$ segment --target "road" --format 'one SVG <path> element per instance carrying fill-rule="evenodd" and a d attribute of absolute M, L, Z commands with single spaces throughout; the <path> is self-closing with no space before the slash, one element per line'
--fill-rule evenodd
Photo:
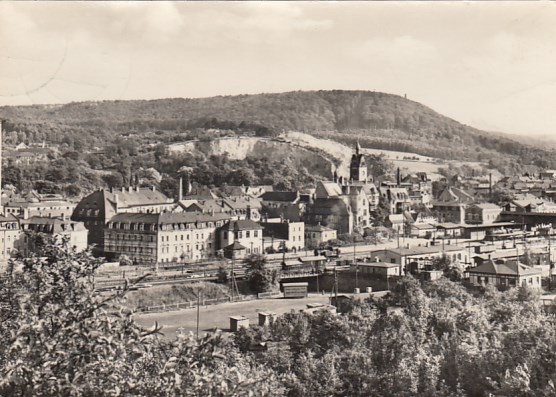
<path fill-rule="evenodd" d="M 273 312 L 279 315 L 292 311 L 298 311 L 306 308 L 308 303 L 329 303 L 329 295 L 310 294 L 308 298 L 302 299 L 295 299 L 273 298 L 239 302 L 233 302 L 203 307 L 200 308 L 200 321 L 199 325 L 200 333 L 211 331 L 215 328 L 225 330 L 229 330 L 229 316 L 242 315 L 249 318 L 251 324 L 258 324 L 258 312 Z M 197 308 L 168 312 L 143 314 L 139 314 L 135 316 L 137 322 L 144 327 L 149 328 L 153 326 L 156 320 L 163 327 L 162 331 L 165 338 L 173 339 L 180 328 L 187 332 L 196 332 L 196 324 Z M 369 294 L 362 293 L 357 296 L 363 298 L 368 297 Z M 382 295 L 385 293 L 376 293 L 372 295 Z"/>

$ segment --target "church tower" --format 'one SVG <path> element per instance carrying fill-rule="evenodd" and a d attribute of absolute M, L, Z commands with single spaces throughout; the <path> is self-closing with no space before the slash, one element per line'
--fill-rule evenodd
<path fill-rule="evenodd" d="M 361 152 L 361 147 L 358 140 L 355 149 L 355 154 L 352 155 L 350 167 L 350 180 L 362 182 L 367 182 L 367 167 L 364 156 Z"/>

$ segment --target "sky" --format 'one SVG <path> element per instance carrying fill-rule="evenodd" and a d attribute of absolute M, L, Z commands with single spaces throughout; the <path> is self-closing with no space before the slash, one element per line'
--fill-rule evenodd
<path fill-rule="evenodd" d="M 2 2 L 0 6 L 0 105 L 19 105 L 65 103 L 72 101 L 193 97 L 327 89 L 371 90 L 404 95 L 458 121 L 481 129 L 515 134 L 556 136 L 556 3 L 538 2 L 255 2 Z"/>

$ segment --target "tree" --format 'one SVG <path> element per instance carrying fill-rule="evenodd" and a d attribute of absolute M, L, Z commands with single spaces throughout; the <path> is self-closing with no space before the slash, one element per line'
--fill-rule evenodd
<path fill-rule="evenodd" d="M 234 395 L 241 396 L 253 395 L 253 388 L 257 386 L 257 395 L 278 396 L 285 394 L 275 374 L 251 362 L 250 358 L 236 355 L 233 346 L 218 334 L 209 335 L 197 341 L 192 335 L 181 334 L 170 343 L 158 338 L 160 327 L 156 324 L 149 331 L 134 323 L 133 312 L 119 304 L 128 290 L 106 295 L 95 292 L 92 279 L 101 262 L 87 252 L 76 253 L 66 244 L 46 244 L 40 255 L 13 261 L 0 281 L 0 382 L 0 395 L 11 396 L 149 396 L 209 395 L 216 396 Z"/>
<path fill-rule="evenodd" d="M 249 286 L 252 292 L 259 293 L 275 290 L 278 284 L 278 275 L 276 270 L 268 268 L 265 256 L 258 254 L 252 254 L 245 259 L 244 262 L 246 269 L 247 278 Z"/>

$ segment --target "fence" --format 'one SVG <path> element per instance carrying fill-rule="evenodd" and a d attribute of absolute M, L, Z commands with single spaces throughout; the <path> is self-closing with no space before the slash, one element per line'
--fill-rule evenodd
<path fill-rule="evenodd" d="M 270 292 L 258 293 L 258 296 L 257 294 L 258 299 L 268 298 L 273 297 L 282 296 L 282 293 L 279 291 L 273 291 L 275 292 Z"/>
<path fill-rule="evenodd" d="M 191 308 L 197 307 L 198 302 L 200 306 L 205 306 L 229 302 L 245 301 L 257 299 L 257 296 L 253 295 L 242 295 L 237 298 L 233 298 L 230 296 L 221 298 L 203 299 L 199 301 L 189 301 L 177 303 L 148 306 L 137 307 L 136 311 L 142 313 L 162 312 L 167 311 L 172 311 Z"/>

